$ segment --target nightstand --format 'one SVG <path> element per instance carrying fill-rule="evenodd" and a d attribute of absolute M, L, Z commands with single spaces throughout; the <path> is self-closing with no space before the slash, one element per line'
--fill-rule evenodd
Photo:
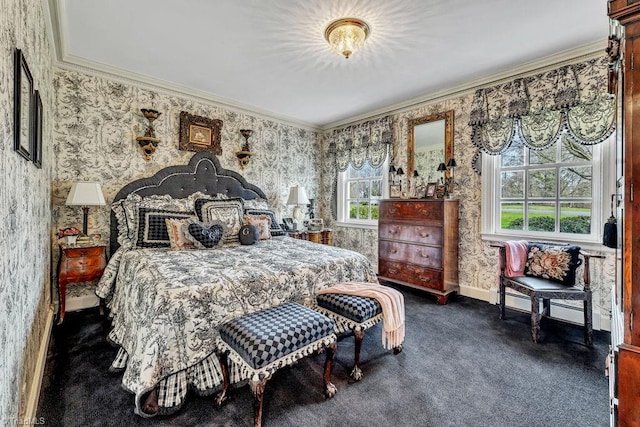
<path fill-rule="evenodd" d="M 102 275 L 106 266 L 106 243 L 86 243 L 88 244 L 66 245 L 60 245 L 61 253 L 58 268 L 59 319 L 58 324 L 63 322 L 65 314 L 65 309 L 66 289 L 68 284 L 86 282 L 99 279 Z"/>
<path fill-rule="evenodd" d="M 332 245 L 332 230 L 328 229 L 324 229 L 320 231 L 298 231 L 288 232 L 288 235 L 293 238 L 311 241 L 311 242 L 320 243 L 328 245 Z"/>

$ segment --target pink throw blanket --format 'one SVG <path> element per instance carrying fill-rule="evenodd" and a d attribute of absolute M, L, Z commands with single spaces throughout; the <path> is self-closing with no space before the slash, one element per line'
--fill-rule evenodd
<path fill-rule="evenodd" d="M 405 319 L 404 298 L 401 292 L 394 289 L 374 283 L 352 282 L 343 282 L 328 288 L 323 289 L 318 292 L 319 294 L 330 293 L 353 295 L 373 298 L 380 303 L 382 309 L 383 319 L 383 329 L 382 344 L 385 349 L 392 349 L 398 347 L 403 343 L 405 334 Z"/>
<path fill-rule="evenodd" d="M 519 277 L 524 276 L 524 271 L 527 259 L 528 248 L 528 244 L 526 240 L 520 240 L 518 241 L 506 241 L 504 242 L 506 257 L 505 275 L 508 277 Z"/>

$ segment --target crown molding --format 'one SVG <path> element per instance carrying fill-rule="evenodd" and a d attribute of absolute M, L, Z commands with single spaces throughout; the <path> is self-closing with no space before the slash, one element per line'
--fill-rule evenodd
<path fill-rule="evenodd" d="M 348 125 L 389 115 L 402 113 L 418 107 L 424 104 L 447 100 L 490 85 L 496 85 L 513 79 L 546 71 L 569 63 L 592 59 L 604 55 L 608 40 L 604 39 L 598 41 L 560 52 L 527 62 L 504 71 L 472 80 L 452 87 L 424 95 L 384 107 L 346 119 L 320 126 L 323 133 Z"/>

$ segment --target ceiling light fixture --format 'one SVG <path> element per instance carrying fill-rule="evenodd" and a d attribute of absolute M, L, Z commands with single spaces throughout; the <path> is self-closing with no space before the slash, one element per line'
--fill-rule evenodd
<path fill-rule="evenodd" d="M 360 19 L 354 18 L 343 18 L 334 21 L 329 24 L 325 31 L 325 38 L 334 50 L 348 59 L 353 53 L 361 47 L 368 36 L 370 32 L 368 24 Z"/>

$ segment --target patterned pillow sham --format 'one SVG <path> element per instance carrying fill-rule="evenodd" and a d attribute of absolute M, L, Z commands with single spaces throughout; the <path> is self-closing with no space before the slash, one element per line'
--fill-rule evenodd
<path fill-rule="evenodd" d="M 244 215 L 244 224 L 250 225 L 254 225 L 258 229 L 259 235 L 259 240 L 267 240 L 271 238 L 270 230 L 270 226 L 271 220 L 269 216 L 263 215 Z"/>
<path fill-rule="evenodd" d="M 573 286 L 575 283 L 576 269 L 583 262 L 579 257 L 580 247 L 576 246 L 562 245 L 549 245 L 538 243 L 529 243 L 526 266 L 525 267 L 525 275 L 530 276 L 539 277 L 561 283 L 567 286 Z"/>
<path fill-rule="evenodd" d="M 166 219 L 187 219 L 192 217 L 193 213 L 189 212 L 150 208 L 138 208 L 138 218 L 137 229 L 138 233 L 136 242 L 136 246 L 144 248 L 151 247 L 170 247 L 170 240 L 166 224 Z"/>
<path fill-rule="evenodd" d="M 183 231 L 182 227 L 186 220 L 169 218 L 166 218 L 165 221 L 170 242 L 170 246 L 172 250 L 176 250 L 191 249 L 196 247 L 193 242 L 187 239 Z"/>
<path fill-rule="evenodd" d="M 224 238 L 225 243 L 239 243 L 239 232 L 240 228 L 243 224 L 243 206 L 241 197 L 222 200 L 200 199 L 195 200 L 195 212 L 200 222 L 206 225 L 211 225 L 218 222 L 223 224 L 226 228 L 226 232 Z"/>
<path fill-rule="evenodd" d="M 267 209 L 258 209 L 247 208 L 245 211 L 245 215 L 264 215 L 268 216 L 271 220 L 270 227 L 269 226 L 271 236 L 282 236 L 287 234 L 280 226 L 280 225 L 276 219 L 276 216 L 274 211 Z"/>
<path fill-rule="evenodd" d="M 193 212 L 195 200 L 207 196 L 200 192 L 196 192 L 188 197 L 180 199 L 175 199 L 168 195 L 154 195 L 142 197 L 134 193 L 130 194 L 125 198 L 113 203 L 112 208 L 116 216 L 118 223 L 118 242 L 121 246 L 129 242 L 133 246 L 136 242 L 138 234 L 138 208 L 145 208 L 162 209 L 176 211 Z"/>
<path fill-rule="evenodd" d="M 185 220 L 182 226 L 182 231 L 187 239 L 198 249 L 214 249 L 222 246 L 224 242 L 224 236 L 226 232 L 226 226 L 219 222 L 206 225 L 194 219 Z"/>

